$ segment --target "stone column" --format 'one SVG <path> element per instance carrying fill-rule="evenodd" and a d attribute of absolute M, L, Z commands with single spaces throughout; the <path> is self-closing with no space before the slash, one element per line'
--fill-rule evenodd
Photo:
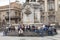
<path fill-rule="evenodd" d="M 58 11 L 58 0 L 55 0 L 55 11 Z"/>
<path fill-rule="evenodd" d="M 59 1 L 57 0 L 55 0 L 55 16 L 56 14 L 55 18 L 55 22 L 59 22 L 59 15 L 60 15 L 58 7 L 59 5 L 58 6 Z"/>
<path fill-rule="evenodd" d="M 43 0 L 45 1 L 45 24 L 48 24 L 48 9 L 47 0 Z"/>

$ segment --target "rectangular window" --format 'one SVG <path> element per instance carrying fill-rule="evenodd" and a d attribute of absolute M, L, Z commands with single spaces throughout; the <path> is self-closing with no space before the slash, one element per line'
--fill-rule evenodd
<path fill-rule="evenodd" d="M 46 0 L 49 2 L 54 2 L 54 0 Z"/>
<path fill-rule="evenodd" d="M 17 12 L 15 12 L 15 16 L 17 16 Z"/>
<path fill-rule="evenodd" d="M 49 21 L 54 22 L 55 20 L 55 16 L 51 15 L 53 16 L 50 16 L 48 17 Z"/>
<path fill-rule="evenodd" d="M 44 23 L 44 16 L 41 16 L 41 23 Z"/>
<path fill-rule="evenodd" d="M 44 11 L 45 10 L 45 6 L 43 1 L 41 4 L 40 2 L 40 12 Z"/>
<path fill-rule="evenodd" d="M 36 0 L 31 0 L 31 2 L 36 2 Z"/>
<path fill-rule="evenodd" d="M 49 0 L 47 1 L 48 3 L 48 9 L 49 11 L 53 11 L 55 8 L 55 1 L 53 0 Z"/>
<path fill-rule="evenodd" d="M 16 25 L 18 22 L 17 18 L 15 21 Z"/>
<path fill-rule="evenodd" d="M 21 15 L 19 12 L 19 17 Z"/>
<path fill-rule="evenodd" d="M 54 3 L 48 3 L 48 7 L 49 11 L 52 10 L 56 9 L 55 8 Z"/>
<path fill-rule="evenodd" d="M 9 12 L 7 12 L 7 16 L 9 16 Z"/>
<path fill-rule="evenodd" d="M 29 0 L 26 0 L 26 2 L 29 2 Z"/>

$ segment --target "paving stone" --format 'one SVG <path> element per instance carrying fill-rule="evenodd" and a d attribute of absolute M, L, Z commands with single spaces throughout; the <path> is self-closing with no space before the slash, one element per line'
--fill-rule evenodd
<path fill-rule="evenodd" d="M 16 37 L 12 36 L 3 36 L 1 31 L 0 33 L 0 40 L 60 40 L 60 30 L 58 30 L 58 34 L 54 36 L 50 36 L 38 37 L 18 37 L 14 36 Z"/>

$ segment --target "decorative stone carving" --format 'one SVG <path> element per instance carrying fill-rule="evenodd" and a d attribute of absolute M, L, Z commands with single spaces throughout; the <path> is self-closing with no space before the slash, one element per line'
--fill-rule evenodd
<path fill-rule="evenodd" d="M 30 8 L 27 8 L 25 12 L 25 13 L 28 17 L 31 13 Z"/>

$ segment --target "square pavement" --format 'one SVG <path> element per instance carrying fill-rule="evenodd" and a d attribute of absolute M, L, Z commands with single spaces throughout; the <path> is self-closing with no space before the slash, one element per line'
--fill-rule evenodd
<path fill-rule="evenodd" d="M 0 34 L 0 40 L 60 40 L 60 30 L 58 30 L 58 34 L 53 36 L 49 36 L 39 37 L 22 37 L 10 36 L 2 36 L 2 31 Z"/>

